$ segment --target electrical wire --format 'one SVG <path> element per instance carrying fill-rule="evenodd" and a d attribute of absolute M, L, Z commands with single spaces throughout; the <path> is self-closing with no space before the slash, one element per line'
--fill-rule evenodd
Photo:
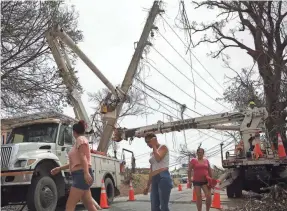
<path fill-rule="evenodd" d="M 150 95 L 143 90 L 142 90 L 134 85 L 133 86 L 133 87 L 142 92 L 156 101 L 157 101 L 158 105 L 159 103 L 159 102 L 166 105 L 167 106 L 173 109 L 178 111 L 179 110 L 171 106 L 156 98 Z M 209 133 L 204 133 L 203 131 L 199 131 L 199 130 L 195 128 L 197 130 L 207 136 L 213 139 L 217 140 L 221 142 L 222 140 L 219 139 L 215 137 L 208 134 Z M 158 111 L 158 110 L 155 109 L 149 106 L 145 105 L 144 106 L 144 107 L 149 108 L 153 110 Z M 168 111 L 170 112 L 171 111 L 167 109 L 167 108 L 162 105 L 160 105 Z M 182 120 L 178 117 L 176 116 L 172 116 L 175 118 L 179 120 Z M 218 134 L 219 134 L 219 133 L 215 131 L 211 131 Z M 162 112 L 159 111 L 161 114 Z M 167 113 L 162 113 L 165 114 Z"/>
<path fill-rule="evenodd" d="M 155 92 L 165 97 L 175 103 L 181 106 L 183 105 L 170 97 L 164 94 L 152 87 L 145 83 L 139 79 L 136 78 L 138 82 L 139 81 L 141 83 L 150 90 L 150 91 Z M 177 111 L 178 113 L 179 111 L 179 110 L 161 101 L 157 99 L 157 101 L 158 101 Z M 151 97 L 149 94 L 142 90 L 139 91 L 141 91 L 145 94 Z M 193 111 L 193 110 L 186 106 L 187 109 L 191 111 Z M 188 117 L 191 118 L 193 118 L 187 114 L 183 113 Z M 211 132 L 216 133 L 218 134 L 219 133 L 215 131 L 211 131 Z M 201 131 L 197 130 L 201 133 L 203 132 Z M 202 116 L 204 115 L 200 114 L 198 114 Z M 153 96 L 152 98 L 154 98 Z"/>
<path fill-rule="evenodd" d="M 181 88 L 168 78 L 155 67 L 148 61 L 147 62 L 148 64 L 161 75 L 167 80 L 170 82 L 184 93 L 192 99 L 195 100 L 195 98 L 193 97 Z M 216 111 L 210 108 L 199 101 L 197 101 L 199 104 L 208 109 L 211 111 L 216 113 Z M 199 114 L 200 116 L 201 114 L 195 111 L 192 112 Z"/>
<path fill-rule="evenodd" d="M 181 38 L 178 34 L 171 26 L 166 20 L 161 13 L 160 15 L 164 21 L 169 27 L 173 32 L 179 39 L 184 45 L 186 47 L 189 49 L 190 49 L 190 52 L 192 55 L 198 62 L 203 68 L 213 79 L 222 89 L 224 89 L 219 83 L 212 75 L 202 63 L 195 55 L 194 52 L 193 54 L 189 46 L 186 45 L 186 44 Z"/>
<path fill-rule="evenodd" d="M 230 109 L 224 105 L 223 104 L 219 102 L 215 99 L 202 89 L 189 78 L 181 71 L 172 63 L 161 53 L 153 46 L 151 47 L 167 62 L 176 70 L 188 80 L 201 91 L 205 94 L 211 99 L 220 105 L 228 109 Z M 194 99 L 195 101 L 195 98 Z"/>
<path fill-rule="evenodd" d="M 159 104 L 159 102 L 164 104 L 173 109 L 178 111 L 177 109 L 167 104 L 152 96 L 147 93 L 143 90 L 133 85 L 133 87 L 140 91 L 145 93 L 148 96 L 152 98 Z M 200 133 L 202 133 L 207 136 L 213 139 L 215 139 L 221 142 L 222 140 L 219 139 L 215 137 L 203 132 L 204 131 L 200 131 L 197 129 Z M 197 141 L 193 142 L 195 141 L 192 141 L 192 144 L 198 144 L 196 143 L 200 142 L 198 139 Z M 170 112 L 171 111 L 166 108 L 167 107 L 161 106 L 164 108 L 168 111 Z M 224 141 L 223 142 L 223 143 L 227 141 L 228 140 L 230 140 L 228 139 Z M 205 140 L 203 141 L 202 142 L 201 140 L 201 145 L 204 141 L 207 141 Z M 177 118 L 180 120 L 180 118 L 176 117 Z M 147 108 L 151 108 L 150 106 Z M 190 144 L 185 145 L 187 146 Z M 210 148 L 213 149 L 214 149 L 214 148 Z M 214 133 L 216 133 L 215 131 Z M 217 146 L 216 144 L 215 148 L 216 146 Z M 208 149 L 207 151 L 209 151 Z M 175 149 L 175 146 L 174 147 Z"/>
<path fill-rule="evenodd" d="M 201 79 L 216 92 L 222 97 L 222 93 L 221 93 L 218 91 L 209 83 L 198 73 L 199 72 L 195 70 L 194 67 L 192 67 L 190 63 L 178 52 L 175 48 L 162 34 L 162 32 L 161 34 L 159 30 L 158 32 L 161 36 L 168 44 L 185 62 L 188 66 L 190 66 L 192 70 L 194 70 Z"/>

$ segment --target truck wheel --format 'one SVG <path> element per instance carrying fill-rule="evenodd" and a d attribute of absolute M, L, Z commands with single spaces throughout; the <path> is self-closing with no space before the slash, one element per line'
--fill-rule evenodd
<path fill-rule="evenodd" d="M 228 198 L 233 198 L 234 196 L 234 189 L 233 184 L 230 184 L 229 187 L 228 185 L 226 189 Z"/>
<path fill-rule="evenodd" d="M 7 199 L 3 197 L 2 196 L 3 192 L 1 195 L 1 207 L 7 206 L 9 204 Z"/>
<path fill-rule="evenodd" d="M 108 204 L 110 205 L 113 201 L 114 200 L 115 190 L 114 185 L 111 179 L 109 177 L 105 179 L 105 187 L 107 195 Z"/>
<path fill-rule="evenodd" d="M 55 210 L 57 205 L 58 195 L 56 184 L 52 178 L 48 176 L 45 176 L 33 179 L 28 191 L 27 198 L 27 205 L 29 210 L 34 211 L 48 211 Z"/>
<path fill-rule="evenodd" d="M 235 194 L 234 192 L 235 196 L 235 198 L 241 198 L 242 196 L 242 192 L 243 186 L 242 188 L 243 184 L 242 186 L 242 180 L 239 178 L 237 178 L 234 182 L 234 186 L 235 192 L 234 190 Z"/>

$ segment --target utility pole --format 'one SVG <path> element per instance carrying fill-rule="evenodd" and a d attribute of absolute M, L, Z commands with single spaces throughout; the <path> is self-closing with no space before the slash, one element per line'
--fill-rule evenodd
<path fill-rule="evenodd" d="M 153 5 L 150 11 L 145 25 L 141 36 L 136 48 L 133 56 L 129 66 L 126 73 L 125 77 L 121 86 L 121 90 L 126 94 L 131 86 L 135 75 L 137 71 L 138 65 L 141 59 L 142 55 L 144 49 L 147 44 L 149 35 L 154 26 L 153 24 L 157 15 L 161 12 L 163 12 L 164 11 L 160 10 L 160 5 L 159 1 L 154 1 Z M 99 143 L 97 151 L 107 152 L 109 144 L 114 128 L 114 126 L 116 123 L 123 106 L 123 102 L 120 102 L 116 108 L 116 112 L 117 118 L 116 118 L 112 120 L 108 120 L 107 123 L 104 128 L 103 134 Z"/>

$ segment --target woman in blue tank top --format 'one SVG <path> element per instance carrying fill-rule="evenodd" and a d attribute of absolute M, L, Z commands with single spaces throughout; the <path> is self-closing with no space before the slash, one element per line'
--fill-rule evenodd
<path fill-rule="evenodd" d="M 151 201 L 151 211 L 159 211 L 157 210 L 165 211 L 169 211 L 169 206 L 168 206 L 170 195 L 171 190 L 173 186 L 171 176 L 168 170 L 169 166 L 169 153 L 168 148 L 164 145 L 160 145 L 155 134 L 150 133 L 145 136 L 145 141 L 149 147 L 153 149 L 149 162 L 150 162 L 150 170 L 149 179 L 146 187 L 144 191 L 145 196 L 147 193 L 151 184 L 151 195 L 150 193 Z"/>

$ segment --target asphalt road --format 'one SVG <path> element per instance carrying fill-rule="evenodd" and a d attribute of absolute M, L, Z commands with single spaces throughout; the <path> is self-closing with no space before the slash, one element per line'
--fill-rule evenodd
<path fill-rule="evenodd" d="M 136 201 L 127 201 L 127 197 L 116 198 L 114 202 L 109 209 L 103 209 L 109 211 L 145 211 L 150 210 L 150 205 L 149 196 L 139 195 L 135 196 Z M 195 203 L 191 202 L 192 194 L 192 189 L 184 189 L 180 193 L 177 189 L 173 189 L 171 194 L 170 201 L 170 210 L 175 211 L 189 210 L 190 211 L 197 211 Z M 223 208 L 231 207 L 236 206 L 236 204 L 242 202 L 242 200 L 229 200 L 226 195 L 225 192 L 221 192 L 221 201 Z M 1 211 L 9 211 L 16 210 L 20 211 L 20 207 L 16 208 L 15 206 L 13 207 L 6 207 Z M 88 211 L 82 206 L 78 206 L 76 211 Z M 64 208 L 59 208 L 55 211 L 64 211 Z M 27 208 L 25 208 L 21 211 L 27 211 Z M 211 211 L 218 210 L 216 209 L 211 209 Z M 204 204 L 202 209 L 205 210 Z"/>

